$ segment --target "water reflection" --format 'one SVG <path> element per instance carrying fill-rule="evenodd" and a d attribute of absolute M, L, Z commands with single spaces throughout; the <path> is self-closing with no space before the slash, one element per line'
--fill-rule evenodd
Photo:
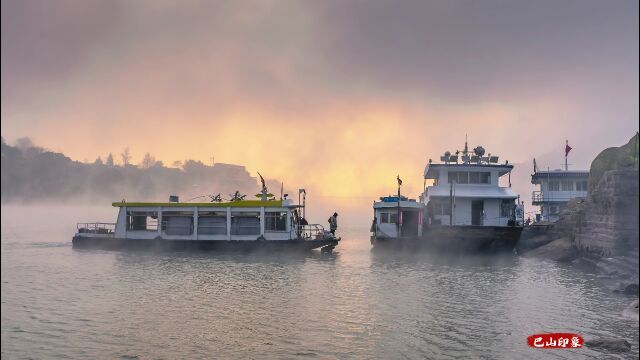
<path fill-rule="evenodd" d="M 526 336 L 547 331 L 577 332 L 586 336 L 607 335 L 625 337 L 634 344 L 631 356 L 638 357 L 638 324 L 618 317 L 627 300 L 613 295 L 599 284 L 594 275 L 553 263 L 506 254 L 494 256 L 451 256 L 371 250 L 366 228 L 343 231 L 341 243 L 331 255 L 315 251 L 304 253 L 243 254 L 239 253 L 154 253 L 72 249 L 67 232 L 47 238 L 36 238 L 41 232 L 18 231 L 19 222 L 2 222 L 2 357 L 13 358 L 27 355 L 39 358 L 59 357 L 226 358 L 289 358 L 305 356 L 324 358 L 598 358 L 601 354 L 587 349 L 543 352 L 526 347 Z"/>

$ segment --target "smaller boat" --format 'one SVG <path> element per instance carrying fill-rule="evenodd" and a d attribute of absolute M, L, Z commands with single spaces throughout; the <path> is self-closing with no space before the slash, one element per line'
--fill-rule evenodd
<path fill-rule="evenodd" d="M 129 249 L 196 250 L 240 250 L 244 251 L 265 250 L 271 251 L 294 250 L 304 251 L 319 248 L 324 252 L 331 252 L 341 239 L 317 224 L 308 224 L 304 216 L 306 204 L 295 204 L 289 199 L 276 200 L 267 196 L 266 188 L 263 187 L 262 200 L 246 200 L 237 191 L 228 202 L 221 201 L 220 196 L 212 197 L 212 202 L 197 203 L 189 202 L 179 202 L 178 196 L 171 196 L 169 202 L 113 202 L 113 206 L 119 208 L 116 223 L 79 223 L 73 241 L 73 248 Z"/>
<path fill-rule="evenodd" d="M 421 238 L 423 234 L 423 230 L 422 223 L 425 206 L 414 199 L 409 199 L 404 196 L 390 196 L 380 197 L 380 201 L 374 203 L 374 221 L 372 227 L 373 236 L 371 242 L 386 242 L 401 238 Z"/>

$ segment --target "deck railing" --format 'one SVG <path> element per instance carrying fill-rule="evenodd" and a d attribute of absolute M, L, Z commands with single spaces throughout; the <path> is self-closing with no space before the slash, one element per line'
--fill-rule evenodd
<path fill-rule="evenodd" d="M 111 223 L 96 222 L 92 223 L 77 223 L 77 229 L 78 233 L 86 233 L 99 234 L 112 235 L 114 234 L 116 223 Z"/>
<path fill-rule="evenodd" d="M 532 203 L 551 202 L 566 202 L 574 198 L 586 197 L 587 193 L 586 191 L 532 191 Z"/>
<path fill-rule="evenodd" d="M 298 238 L 305 240 L 319 240 L 324 239 L 325 235 L 325 231 L 323 226 L 319 224 L 310 224 L 308 225 L 295 225 L 291 231 L 295 236 L 291 237 Z"/>

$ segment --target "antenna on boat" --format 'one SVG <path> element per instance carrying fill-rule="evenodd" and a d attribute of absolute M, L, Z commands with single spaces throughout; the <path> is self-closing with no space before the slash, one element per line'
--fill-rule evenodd
<path fill-rule="evenodd" d="M 216 194 L 218 195 L 208 195 L 211 200 L 211 202 L 222 202 L 222 198 L 220 193 Z"/>
<path fill-rule="evenodd" d="M 264 178 L 262 176 L 258 171 L 258 174 L 260 178 L 262 186 L 261 193 L 262 194 L 261 199 L 262 201 L 266 201 L 267 199 L 267 189 Z"/>
<path fill-rule="evenodd" d="M 467 134 L 465 134 L 465 144 L 463 154 L 466 155 L 468 154 L 468 143 Z"/>
<path fill-rule="evenodd" d="M 245 199 L 246 195 L 241 194 L 237 189 L 234 194 L 229 196 L 232 197 L 228 200 L 231 201 L 241 201 Z"/>
<path fill-rule="evenodd" d="M 302 217 L 305 218 L 306 212 L 305 205 L 306 207 L 306 190 L 304 189 L 299 189 L 299 198 L 298 205 L 302 204 L 301 203 L 300 200 L 301 194 L 303 194 L 302 205 Z"/>

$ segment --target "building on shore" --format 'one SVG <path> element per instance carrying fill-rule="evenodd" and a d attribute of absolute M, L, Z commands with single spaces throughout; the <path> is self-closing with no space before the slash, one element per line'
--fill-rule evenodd
<path fill-rule="evenodd" d="M 572 148 L 566 140 L 564 159 L 565 157 L 564 170 L 556 169 L 557 170 L 538 171 L 535 158 L 533 160 L 534 172 L 531 176 L 531 183 L 535 185 L 540 185 L 539 189 L 532 192 L 532 205 L 536 206 L 540 206 L 540 213 L 536 215 L 536 222 L 554 222 L 559 219 L 560 213 L 569 201 L 575 198 L 586 198 L 588 189 L 588 181 L 590 172 L 587 170 L 569 170 L 568 155 Z"/>
<path fill-rule="evenodd" d="M 589 171 L 583 170 L 549 170 L 545 171 L 536 171 L 531 177 L 531 183 L 535 185 L 540 185 L 539 189 L 532 192 L 532 205 L 540 206 L 540 214 L 537 216 L 536 221 L 554 222 L 558 220 L 560 213 L 569 200 L 576 198 L 585 198 L 587 194 Z"/>

